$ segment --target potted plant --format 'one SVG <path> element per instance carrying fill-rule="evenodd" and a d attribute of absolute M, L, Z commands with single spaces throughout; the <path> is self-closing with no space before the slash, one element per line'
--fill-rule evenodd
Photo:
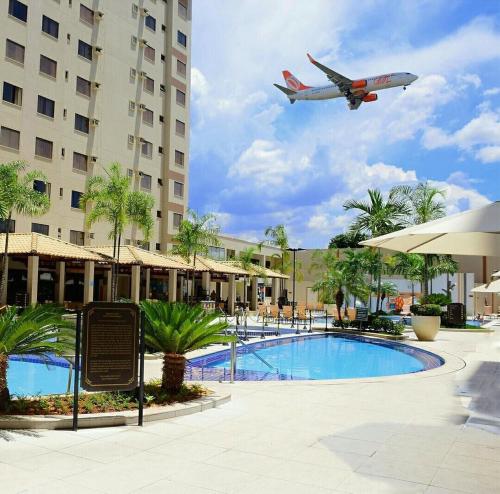
<path fill-rule="evenodd" d="M 163 353 L 162 389 L 173 394 L 179 392 L 183 384 L 186 361 L 185 354 L 190 351 L 198 349 L 216 343 L 224 343 L 234 341 L 235 337 L 222 334 L 228 326 L 226 322 L 216 322 L 219 316 L 216 312 L 206 314 L 201 306 L 192 306 L 182 303 L 171 303 L 145 300 L 141 302 L 141 306 L 145 313 L 146 319 L 146 328 L 145 341 L 148 346 Z"/>
<path fill-rule="evenodd" d="M 416 304 L 411 306 L 412 320 L 412 327 L 418 339 L 422 341 L 434 341 L 435 337 L 439 330 L 441 323 L 441 306 L 434 304 Z"/>

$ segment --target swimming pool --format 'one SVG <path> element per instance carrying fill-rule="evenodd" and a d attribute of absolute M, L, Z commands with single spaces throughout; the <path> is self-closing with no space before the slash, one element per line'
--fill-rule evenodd
<path fill-rule="evenodd" d="M 10 393 L 18 396 L 33 395 L 60 394 L 66 393 L 69 385 L 72 392 L 73 387 L 73 379 L 69 382 L 70 373 L 69 362 L 63 358 L 52 357 L 48 366 L 41 358 L 36 356 L 30 356 L 22 357 L 14 356 L 9 358 L 9 365 L 7 373 L 8 384 Z"/>
<path fill-rule="evenodd" d="M 369 338 L 355 335 L 314 335 L 259 342 L 237 348 L 236 380 L 319 380 L 385 376 L 418 372 L 438 367 L 445 363 L 442 358 L 429 352 L 396 342 Z M 230 372 L 230 350 L 224 350 L 201 357 L 190 359 L 185 377 L 194 380 L 228 380 Z"/>

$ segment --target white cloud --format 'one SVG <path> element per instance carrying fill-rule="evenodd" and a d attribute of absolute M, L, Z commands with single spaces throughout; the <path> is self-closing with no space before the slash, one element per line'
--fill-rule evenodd
<path fill-rule="evenodd" d="M 491 88 L 484 91 L 483 94 L 485 96 L 491 96 L 495 95 L 500 94 L 500 87 L 493 87 L 495 88 Z"/>
<path fill-rule="evenodd" d="M 481 86 L 481 81 L 480 77 L 476 74 L 467 73 L 467 74 L 460 75 L 456 78 L 463 88 L 464 88 L 470 85 L 477 89 Z"/>
<path fill-rule="evenodd" d="M 476 157 L 484 163 L 500 162 L 500 146 L 486 146 L 476 151 Z"/>

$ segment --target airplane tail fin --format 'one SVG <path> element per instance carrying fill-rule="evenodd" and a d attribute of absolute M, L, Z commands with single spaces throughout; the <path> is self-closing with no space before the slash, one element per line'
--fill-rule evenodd
<path fill-rule="evenodd" d="M 295 77 L 292 73 L 285 69 L 282 73 L 288 88 L 294 91 L 298 91 L 308 89 L 312 86 L 307 86 L 305 85 Z"/>
<path fill-rule="evenodd" d="M 295 103 L 295 99 L 292 99 L 291 96 L 296 94 L 296 91 L 293 90 L 282 86 L 278 84 L 274 84 L 274 86 L 287 95 L 291 104 Z"/>

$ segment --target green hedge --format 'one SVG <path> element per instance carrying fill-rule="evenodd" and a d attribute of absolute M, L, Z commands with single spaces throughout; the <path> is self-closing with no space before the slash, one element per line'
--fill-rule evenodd
<path fill-rule="evenodd" d="M 441 306 L 434 304 L 415 304 L 410 307 L 411 313 L 417 316 L 441 316 Z"/>
<path fill-rule="evenodd" d="M 445 306 L 451 303 L 451 297 L 450 297 L 443 293 L 435 293 L 424 296 L 420 299 L 420 304 L 426 305 L 430 304 L 442 306 Z"/>

